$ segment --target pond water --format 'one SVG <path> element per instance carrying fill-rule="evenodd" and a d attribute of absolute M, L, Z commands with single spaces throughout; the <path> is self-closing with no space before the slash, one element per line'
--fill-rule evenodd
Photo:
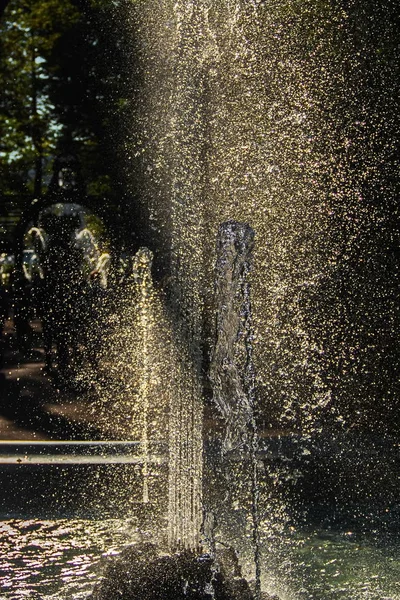
<path fill-rule="evenodd" d="M 52 520 L 24 519 L 5 519 L 0 524 L 0 600 L 21 600 L 26 598 L 38 600 L 80 600 L 88 597 L 96 582 L 100 580 L 102 569 L 109 556 L 117 555 L 126 544 L 139 540 L 139 532 L 134 520 L 116 519 L 93 519 L 62 518 Z M 276 593 L 283 600 L 400 600 L 400 547 L 397 539 L 387 540 L 384 546 L 371 537 L 361 536 L 349 531 L 316 529 L 304 527 L 300 530 L 289 530 L 283 534 L 273 553 L 269 554 L 266 550 L 268 545 L 266 531 L 263 556 L 264 572 L 263 587 L 271 593 Z M 240 558 L 245 560 L 245 551 Z"/>
<path fill-rule="evenodd" d="M 280 597 L 295 600 L 400 600 L 400 549 L 394 540 L 384 547 L 379 547 L 371 539 L 359 537 L 351 531 L 338 531 L 315 529 L 305 529 L 294 533 L 290 545 L 286 539 L 286 549 L 281 547 L 280 564 L 276 566 L 272 577 L 265 582 L 265 586 L 276 590 Z"/>
<path fill-rule="evenodd" d="M 101 520 L 79 519 L 44 520 L 32 519 L 28 520 L 12 519 L 2 521 L 0 525 L 0 554 L 2 558 L 0 569 L 0 598 L 14 600 L 26 598 L 33 598 L 43 600 L 71 598 L 75 600 L 87 597 L 100 577 L 102 559 L 115 553 L 131 539 L 131 530 L 126 521 L 114 519 Z"/>

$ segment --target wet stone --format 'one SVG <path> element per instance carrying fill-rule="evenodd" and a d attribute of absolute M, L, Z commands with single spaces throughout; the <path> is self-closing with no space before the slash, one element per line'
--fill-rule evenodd
<path fill-rule="evenodd" d="M 126 548 L 118 558 L 114 558 L 106 569 L 103 581 L 97 585 L 88 600 L 228 600 L 253 600 L 253 595 L 247 582 L 241 575 L 237 560 L 232 559 L 233 553 L 221 555 L 215 563 L 209 555 L 199 555 L 188 551 L 167 555 L 160 552 L 154 544 L 146 543 Z"/>

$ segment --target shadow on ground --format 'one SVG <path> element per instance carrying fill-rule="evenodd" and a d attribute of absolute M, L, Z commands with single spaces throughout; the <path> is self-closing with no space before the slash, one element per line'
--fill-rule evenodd
<path fill-rule="evenodd" d="M 91 410 L 91 401 L 90 394 L 79 394 L 61 383 L 56 371 L 47 374 L 44 367 L 44 353 L 40 346 L 40 329 L 33 338 L 32 347 L 27 354 L 17 350 L 12 321 L 8 320 L 3 337 L 3 348 L 0 375 L 0 440 L 85 440 L 89 439 L 100 440 L 108 437 L 102 426 L 95 422 L 95 411 Z"/>

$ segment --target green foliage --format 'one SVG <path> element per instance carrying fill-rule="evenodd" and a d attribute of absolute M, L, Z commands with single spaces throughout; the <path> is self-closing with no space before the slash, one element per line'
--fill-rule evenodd
<path fill-rule="evenodd" d="M 86 0 L 10 0 L 0 24 L 0 195 L 46 192 L 50 177 L 54 157 L 61 152 L 72 152 L 78 156 L 89 193 L 106 195 L 111 190 L 112 151 L 110 137 L 115 136 L 116 122 L 126 109 L 129 93 L 126 89 L 127 76 L 124 72 L 124 51 L 116 24 L 117 12 L 126 1 Z"/>
<path fill-rule="evenodd" d="M 8 6 L 0 25 L 0 88 L 2 92 L 0 99 L 0 158 L 1 162 L 0 181 L 0 190 L 3 194 L 34 192 L 34 180 L 41 188 L 41 179 L 46 173 L 46 162 L 54 153 L 60 128 L 60 123 L 55 114 L 50 98 L 50 91 L 52 83 L 52 74 L 49 64 L 55 42 L 73 22 L 79 18 L 79 12 L 68 2 L 61 3 L 56 0 L 46 0 L 40 3 L 33 0 L 12 0 Z M 39 162 L 44 171 L 38 168 Z"/>

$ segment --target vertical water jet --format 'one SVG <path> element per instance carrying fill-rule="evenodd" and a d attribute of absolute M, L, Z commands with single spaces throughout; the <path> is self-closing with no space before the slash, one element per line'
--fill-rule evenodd
<path fill-rule="evenodd" d="M 226 482 L 219 482 L 223 488 L 234 474 L 234 485 L 246 485 L 247 476 L 243 475 L 250 467 L 249 488 L 251 499 L 251 511 L 255 574 L 255 598 L 259 599 L 261 591 L 261 571 L 259 525 L 257 454 L 258 444 L 255 410 L 256 410 L 255 377 L 253 354 L 253 328 L 249 278 L 252 265 L 252 256 L 254 245 L 254 230 L 247 224 L 229 221 L 219 226 L 217 246 L 217 255 L 215 273 L 215 306 L 216 316 L 215 341 L 210 366 L 210 379 L 212 383 L 213 399 L 224 420 L 225 437 L 221 445 L 221 455 L 216 459 L 222 463 L 219 467 L 225 474 Z M 239 452 L 245 468 L 234 468 L 227 455 L 231 451 Z M 232 493 L 231 484 L 228 482 L 228 495 Z"/>
<path fill-rule="evenodd" d="M 152 285 L 151 270 L 153 255 L 149 249 L 143 247 L 138 250 L 134 257 L 132 268 L 133 276 L 138 289 L 138 308 L 140 315 L 139 319 L 141 332 L 142 360 L 139 389 L 139 395 L 141 400 L 142 412 L 142 437 L 141 437 L 143 460 L 142 470 L 143 482 L 143 502 L 148 504 L 149 500 L 148 480 L 149 472 L 148 468 L 149 446 L 149 434 L 148 427 L 149 409 L 151 378 L 152 374 L 151 369 L 151 355 L 152 349 L 149 344 L 149 329 L 155 325 L 149 322 L 152 317 L 150 304 L 151 300 Z"/>
<path fill-rule="evenodd" d="M 218 232 L 218 239 L 215 282 L 215 299 L 216 315 L 215 342 L 210 365 L 210 378 L 212 382 L 213 398 L 226 423 L 226 437 L 223 449 L 227 450 L 241 445 L 247 441 L 254 412 L 254 367 L 252 357 L 252 339 L 251 312 L 248 277 L 251 266 L 251 259 L 254 243 L 254 231 L 249 225 L 231 221 L 221 225 Z"/>

